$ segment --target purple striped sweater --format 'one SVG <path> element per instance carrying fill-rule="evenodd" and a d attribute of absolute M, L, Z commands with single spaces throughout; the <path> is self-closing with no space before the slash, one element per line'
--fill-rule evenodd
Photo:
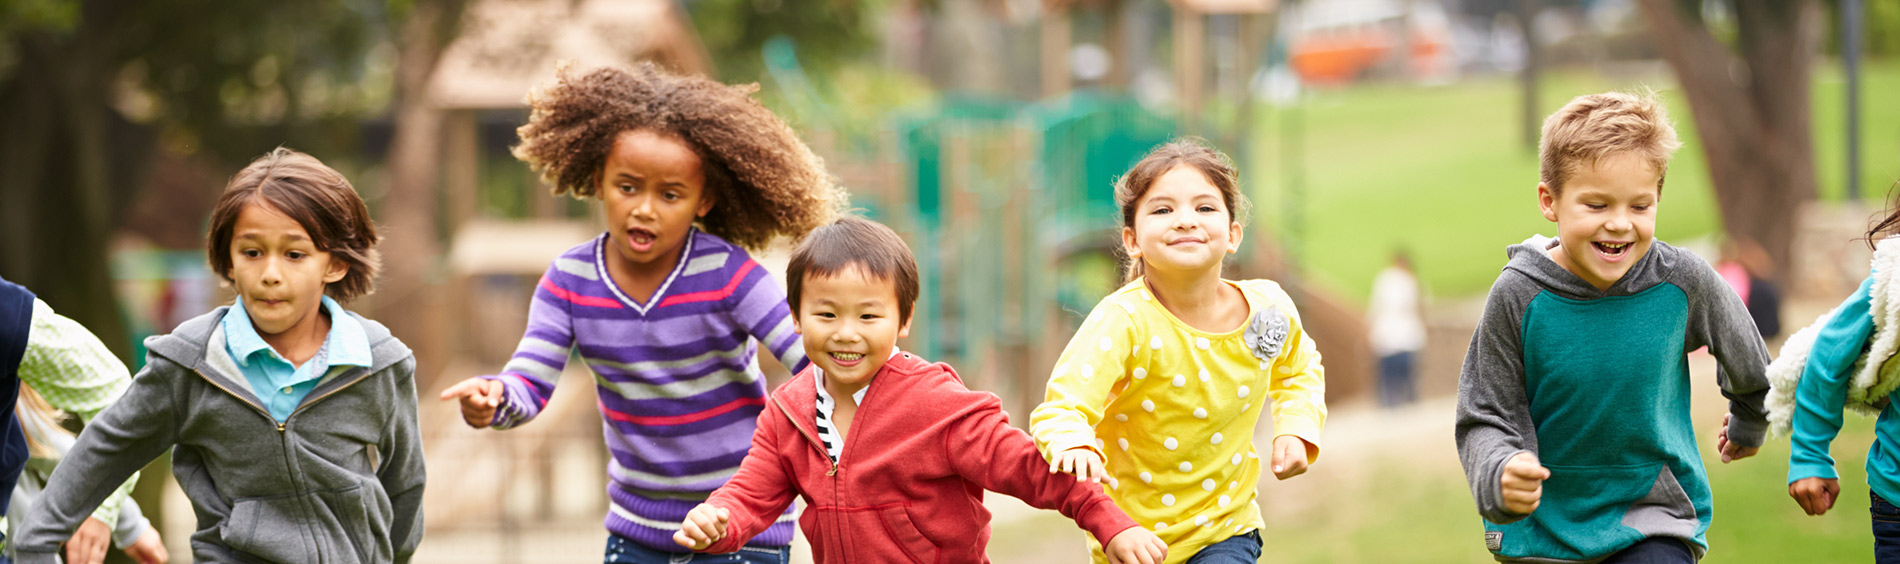
<path fill-rule="evenodd" d="M 746 454 L 766 397 L 765 381 L 755 359 L 756 340 L 796 373 L 807 364 L 799 336 L 795 333 L 784 291 L 743 249 L 695 228 L 688 236 L 680 263 L 645 305 L 628 298 L 609 278 L 604 261 L 606 234 L 571 248 L 553 262 L 536 289 L 524 338 L 501 374 L 484 377 L 504 382 L 507 394 L 492 423 L 497 430 L 517 427 L 538 415 L 551 395 L 572 349 L 593 372 L 610 460 L 608 467 L 610 510 L 605 520 L 606 529 L 652 549 L 682 551 L 671 538 L 688 511 L 734 475 Z M 748 544 L 765 547 L 790 545 L 795 511 L 789 507 L 785 515 Z"/>

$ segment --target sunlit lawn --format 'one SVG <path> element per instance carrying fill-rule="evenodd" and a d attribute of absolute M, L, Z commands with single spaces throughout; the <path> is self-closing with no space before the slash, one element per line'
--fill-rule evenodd
<path fill-rule="evenodd" d="M 1504 261 L 1503 247 L 1535 233 L 1554 234 L 1554 225 L 1545 221 L 1535 207 L 1536 151 L 1522 142 L 1518 87 L 1510 77 L 1495 77 L 1438 87 L 1382 85 L 1312 93 L 1304 112 L 1304 230 L 1291 234 L 1287 200 L 1293 170 L 1285 164 L 1283 112 L 1268 109 L 1257 124 L 1251 168 L 1242 171 L 1252 187 L 1258 224 L 1290 244 L 1312 280 L 1354 300 L 1363 300 L 1371 279 L 1398 245 L 1410 250 L 1425 281 L 1441 296 L 1483 295 Z M 1680 242 L 1710 235 L 1720 225 L 1691 112 L 1667 71 L 1620 77 L 1576 70 L 1551 73 L 1543 84 L 1539 115 L 1548 114 L 1576 95 L 1604 90 L 1649 87 L 1662 92 L 1685 144 L 1671 164 L 1657 232 L 1663 240 Z M 1900 176 L 1900 105 L 1883 103 L 1881 93 L 1900 90 L 1900 63 L 1868 63 L 1862 85 L 1862 193 L 1878 200 Z M 1824 197 L 1839 198 L 1843 165 L 1843 86 L 1837 67 L 1826 63 L 1817 72 L 1813 92 L 1817 168 Z"/>

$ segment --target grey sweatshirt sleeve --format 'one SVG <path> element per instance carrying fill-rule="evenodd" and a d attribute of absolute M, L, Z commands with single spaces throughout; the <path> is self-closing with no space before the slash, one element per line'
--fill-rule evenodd
<path fill-rule="evenodd" d="M 123 504 L 117 522 L 112 530 L 113 546 L 120 549 L 124 549 L 140 539 L 149 524 L 149 520 L 144 517 L 140 506 L 132 499 L 128 497 Z"/>
<path fill-rule="evenodd" d="M 1770 386 L 1765 372 L 1770 361 L 1767 348 L 1744 303 L 1711 266 L 1699 257 L 1683 252 L 1679 268 L 1672 269 L 1672 276 L 1688 297 L 1689 314 L 1684 353 L 1706 346 L 1717 361 L 1717 380 L 1723 394 L 1729 401 L 1731 415 L 1727 431 L 1729 440 L 1745 447 L 1758 447 L 1763 444 L 1768 426 L 1764 402 Z"/>
<path fill-rule="evenodd" d="M 415 359 L 411 356 L 390 369 L 398 372 L 396 396 L 390 400 L 395 407 L 395 415 L 380 445 L 388 454 L 377 474 L 392 503 L 393 515 L 390 527 L 391 541 L 396 562 L 408 562 L 418 546 L 424 531 L 422 502 L 426 475 L 418 416 L 415 384 L 413 379 Z"/>
<path fill-rule="evenodd" d="M 1537 452 L 1537 439 L 1526 392 L 1521 341 L 1521 321 L 1525 306 L 1538 291 L 1537 287 L 1521 275 L 1507 269 L 1493 286 L 1466 355 L 1460 377 L 1455 429 L 1457 446 L 1470 488 L 1481 517 L 1493 523 L 1508 524 L 1526 517 L 1504 509 L 1500 480 L 1505 463 L 1520 452 Z"/>
<path fill-rule="evenodd" d="M 114 493 L 128 478 L 174 445 L 176 434 L 175 406 L 178 401 L 174 385 L 183 369 L 153 354 L 149 363 L 132 382 L 127 392 L 86 426 L 74 445 L 49 477 L 47 486 L 20 526 L 16 547 L 17 563 L 58 563 L 60 547 L 103 500 Z"/>

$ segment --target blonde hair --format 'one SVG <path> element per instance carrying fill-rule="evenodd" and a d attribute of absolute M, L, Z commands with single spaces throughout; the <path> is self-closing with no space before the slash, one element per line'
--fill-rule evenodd
<path fill-rule="evenodd" d="M 1657 191 L 1661 191 L 1669 158 L 1681 145 L 1663 104 L 1652 90 L 1639 93 L 1609 92 L 1579 96 L 1545 119 L 1539 146 L 1540 180 L 1555 194 L 1560 193 L 1564 183 L 1578 171 L 1612 155 L 1633 154 L 1643 159 L 1658 171 Z"/>
<path fill-rule="evenodd" d="M 47 429 L 54 433 L 62 433 L 70 437 L 74 435 L 61 424 L 67 413 L 52 406 L 35 390 L 24 382 L 20 385 L 17 405 L 17 414 L 23 420 L 31 419 L 41 424 L 41 428 Z M 24 434 L 30 455 L 37 458 L 59 458 L 61 454 L 38 433 L 28 432 Z"/>

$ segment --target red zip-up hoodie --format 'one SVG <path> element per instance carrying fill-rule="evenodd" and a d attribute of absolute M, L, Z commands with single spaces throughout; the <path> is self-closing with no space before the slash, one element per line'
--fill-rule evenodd
<path fill-rule="evenodd" d="M 1029 435 L 1011 426 L 996 395 L 969 390 L 950 366 L 902 353 L 891 358 L 874 377 L 846 435 L 839 460 L 833 461 L 816 434 L 815 364 L 775 390 L 759 418 L 751 449 L 734 478 L 712 494 L 707 502 L 731 512 L 726 537 L 705 552 L 732 552 L 772 523 L 797 495 L 806 502 L 798 521 L 818 563 L 986 563 L 990 514 L 982 504 L 984 489 L 1015 496 L 1036 507 L 1058 511 L 1074 520 L 1104 545 L 1117 534 L 1138 524 L 1112 503 L 1097 483 L 1077 482 L 1071 474 L 1052 474 Z"/>

